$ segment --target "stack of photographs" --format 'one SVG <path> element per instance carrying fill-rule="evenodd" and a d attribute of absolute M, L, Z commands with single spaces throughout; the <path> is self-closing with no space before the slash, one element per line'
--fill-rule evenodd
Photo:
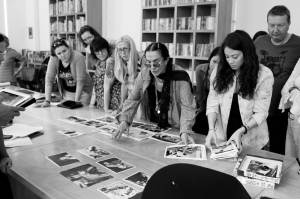
<path fill-rule="evenodd" d="M 232 141 L 231 143 L 227 145 L 224 143 L 225 144 L 221 146 L 217 146 L 213 144 L 212 145 L 211 150 L 211 154 L 210 158 L 214 160 L 222 160 L 237 161 L 238 154 L 238 150 L 236 146 Z"/>
<path fill-rule="evenodd" d="M 206 150 L 205 145 L 197 144 L 192 144 L 190 145 L 175 145 L 166 147 L 166 149 L 164 155 L 165 158 L 182 159 L 204 160 L 207 160 L 206 154 Z"/>
<path fill-rule="evenodd" d="M 244 184 L 248 184 L 265 188 L 271 189 L 275 189 L 275 184 L 279 184 L 282 176 L 282 172 L 283 160 L 277 159 L 268 158 L 260 156 L 252 155 L 247 154 L 243 159 L 239 159 L 234 169 L 233 174 L 240 182 Z"/>

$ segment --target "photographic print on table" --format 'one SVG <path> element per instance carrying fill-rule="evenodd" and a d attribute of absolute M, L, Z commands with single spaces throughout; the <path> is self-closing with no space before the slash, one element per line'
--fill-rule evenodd
<path fill-rule="evenodd" d="M 97 189 L 99 191 L 107 196 L 112 199 L 117 199 L 115 198 L 122 199 L 129 199 L 137 194 L 138 192 L 137 190 L 127 185 L 121 181 L 118 181 L 111 184 L 101 188 Z"/>
<path fill-rule="evenodd" d="M 75 116 L 68 116 L 70 117 L 62 118 L 58 119 L 58 120 L 69 123 L 74 124 L 76 124 L 88 121 L 87 119 L 82 118 Z"/>
<path fill-rule="evenodd" d="M 153 139 L 154 139 L 154 140 L 163 142 L 168 143 L 177 144 L 181 142 L 181 138 L 179 136 L 165 133 L 158 133 L 154 135 L 150 138 Z"/>
<path fill-rule="evenodd" d="M 139 129 L 130 128 L 129 130 L 129 134 L 128 138 L 135 139 L 133 140 L 140 141 L 146 139 L 154 135 L 152 134 L 154 133 L 150 133 Z M 123 133 L 122 136 L 127 137 L 125 133 Z"/>
<path fill-rule="evenodd" d="M 82 132 L 78 132 L 72 129 L 65 129 L 57 131 L 59 133 L 69 137 L 75 137 L 80 136 L 86 134 Z"/>
<path fill-rule="evenodd" d="M 78 159 L 66 152 L 63 152 L 61 153 L 49 156 L 46 156 L 46 158 L 50 160 L 53 163 L 59 167 L 61 167 L 76 163 L 81 162 Z"/>
<path fill-rule="evenodd" d="M 136 128 L 151 132 L 156 133 L 160 133 L 165 132 L 171 129 L 172 128 L 163 129 L 157 126 L 148 124 L 143 124 L 145 125 L 139 126 Z"/>
<path fill-rule="evenodd" d="M 75 184 L 81 187 L 81 188 L 85 188 L 93 185 L 110 179 L 114 177 L 110 175 L 105 172 L 94 166 L 89 164 L 85 164 L 65 171 L 59 173 L 68 179 Z"/>
<path fill-rule="evenodd" d="M 131 127 L 135 128 L 140 126 L 145 125 L 145 123 L 133 122 L 132 121 Z"/>
<path fill-rule="evenodd" d="M 117 120 L 114 118 L 110 116 L 105 116 L 103 117 L 94 119 L 96 120 L 107 123 L 117 123 Z"/>
<path fill-rule="evenodd" d="M 112 154 L 112 153 L 106 151 L 98 147 L 94 146 L 89 146 L 91 147 L 87 147 L 82 149 L 76 150 L 80 153 L 82 153 L 82 154 L 87 156 L 95 160 L 96 159 L 100 158 L 105 157 Z"/>
<path fill-rule="evenodd" d="M 96 128 L 94 131 L 107 135 L 111 136 L 113 132 L 114 133 L 116 130 L 117 129 L 111 126 L 105 125 L 107 126 L 99 127 L 101 128 Z"/>
<path fill-rule="evenodd" d="M 89 127 L 93 127 L 98 128 L 106 125 L 108 124 L 99 121 L 93 120 L 89 120 L 87 121 L 79 123 L 81 124 Z"/>
<path fill-rule="evenodd" d="M 182 159 L 188 159 L 201 160 L 205 160 L 207 159 L 206 154 L 206 150 L 205 145 L 197 144 L 192 144 L 190 145 L 179 145 L 167 146 L 165 152 L 164 156 L 165 158 Z"/>
<path fill-rule="evenodd" d="M 143 172 L 138 172 L 124 179 L 124 181 L 134 184 L 142 188 L 146 188 L 145 187 L 150 177 L 150 175 Z"/>
<path fill-rule="evenodd" d="M 96 162 L 101 165 L 115 173 L 117 173 L 134 168 L 135 166 L 132 165 L 122 160 L 115 157 L 100 161 Z"/>

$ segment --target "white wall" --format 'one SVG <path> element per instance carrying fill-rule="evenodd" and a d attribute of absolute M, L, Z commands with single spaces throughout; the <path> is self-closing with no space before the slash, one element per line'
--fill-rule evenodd
<path fill-rule="evenodd" d="M 236 0 L 236 16 L 235 29 L 240 29 L 244 30 L 249 33 L 251 37 L 258 31 L 262 30 L 267 31 L 267 14 L 269 10 L 273 7 L 277 5 L 284 5 L 290 10 L 291 14 L 291 24 L 289 32 L 300 36 L 300 14 L 299 10 L 300 6 L 300 0 Z"/>
<path fill-rule="evenodd" d="M 108 38 L 117 39 L 123 35 L 129 35 L 135 41 L 137 49 L 140 50 L 141 40 L 141 17 L 142 0 L 103 0 L 103 33 L 102 31 L 103 36 Z"/>

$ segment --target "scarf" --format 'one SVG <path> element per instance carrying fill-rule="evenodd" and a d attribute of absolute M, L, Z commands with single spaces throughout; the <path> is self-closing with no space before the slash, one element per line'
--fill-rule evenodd
<path fill-rule="evenodd" d="M 171 94 L 170 93 L 171 81 L 185 81 L 189 82 L 191 90 L 193 93 L 192 84 L 190 78 L 187 72 L 183 70 L 172 70 L 172 64 L 168 64 L 165 73 L 159 75 L 158 78 L 163 79 L 164 81 L 161 94 L 160 109 L 158 124 L 157 126 L 161 128 L 165 129 L 169 126 L 168 121 L 168 112 Z"/>

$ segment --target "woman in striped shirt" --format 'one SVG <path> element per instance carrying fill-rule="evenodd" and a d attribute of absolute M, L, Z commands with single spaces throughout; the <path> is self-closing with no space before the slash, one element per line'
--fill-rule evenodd
<path fill-rule="evenodd" d="M 9 82 L 13 85 L 17 85 L 17 82 L 16 77 L 22 69 L 25 65 L 26 67 L 27 62 L 26 58 L 13 49 L 9 47 L 9 40 L 5 35 L 1 34 L 0 33 L 0 37 L 4 39 L 0 39 L 0 83 Z M 20 66 L 16 72 L 14 71 L 16 61 L 18 61 L 21 63 Z"/>

